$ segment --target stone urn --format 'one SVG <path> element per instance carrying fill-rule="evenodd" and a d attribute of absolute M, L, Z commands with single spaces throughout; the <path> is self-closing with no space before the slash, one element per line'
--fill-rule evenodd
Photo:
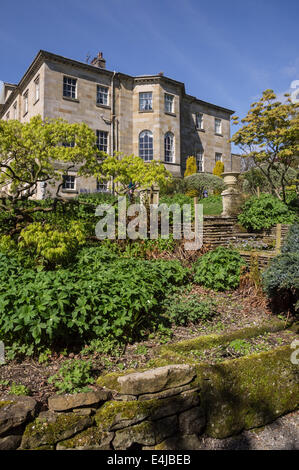
<path fill-rule="evenodd" d="M 237 187 L 238 181 L 239 172 L 222 172 L 223 179 L 225 186 L 225 190 L 221 193 L 222 199 L 223 211 L 221 215 L 223 216 L 232 217 L 237 215 L 240 211 L 240 207 L 242 203 L 242 196 Z"/>

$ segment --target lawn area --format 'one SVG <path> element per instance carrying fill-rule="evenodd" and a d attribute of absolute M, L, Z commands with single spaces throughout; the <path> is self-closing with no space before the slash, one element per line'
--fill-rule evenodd
<path fill-rule="evenodd" d="M 216 215 L 221 215 L 222 211 L 222 200 L 220 195 L 212 195 L 205 198 L 198 200 L 198 203 L 203 205 L 203 215 L 208 215 L 212 216 L 213 215 L 218 216 Z M 159 203 L 165 203 L 168 205 L 175 203 L 180 204 L 181 207 L 184 204 L 193 204 L 193 198 L 188 196 L 184 194 L 176 194 L 172 196 L 161 196 Z"/>

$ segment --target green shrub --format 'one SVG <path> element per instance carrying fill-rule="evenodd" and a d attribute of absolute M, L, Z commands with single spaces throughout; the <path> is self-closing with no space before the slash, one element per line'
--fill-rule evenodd
<path fill-rule="evenodd" d="M 253 196 L 248 200 L 245 203 L 242 208 L 242 212 L 238 217 L 239 223 L 248 230 L 258 231 L 263 229 L 267 229 L 278 223 L 284 223 L 286 224 L 294 222 L 296 215 L 288 209 L 286 205 L 276 197 L 270 194 L 261 194 L 260 197 Z"/>
<path fill-rule="evenodd" d="M 88 391 L 88 385 L 94 383 L 95 379 L 91 376 L 92 366 L 92 362 L 88 360 L 88 362 L 80 360 L 67 360 L 62 365 L 57 373 L 50 377 L 49 376 L 48 382 L 54 385 L 60 393 L 76 393 L 81 392 Z"/>
<path fill-rule="evenodd" d="M 185 182 L 183 178 L 179 177 L 174 177 L 171 182 L 167 182 L 163 185 L 160 186 L 160 197 L 169 195 L 173 195 L 179 193 L 184 193 L 185 191 Z"/>
<path fill-rule="evenodd" d="M 182 297 L 181 293 L 176 293 L 167 298 L 167 300 L 162 304 L 165 309 L 165 314 L 173 324 L 180 326 L 186 326 L 191 323 L 195 324 L 201 321 L 207 321 L 212 319 L 217 313 L 217 303 L 211 297 L 201 301 L 198 300 L 198 296 L 194 295 L 190 295 L 187 297 Z"/>
<path fill-rule="evenodd" d="M 221 247 L 219 247 L 214 250 L 205 254 L 198 259 L 194 266 L 195 272 L 194 281 L 204 286 L 218 291 L 222 291 L 231 289 L 235 289 L 239 286 L 241 269 L 245 262 L 237 251 Z"/>
<path fill-rule="evenodd" d="M 14 261 L 0 254 L 0 337 L 15 353 L 32 354 L 44 348 L 62 345 L 83 344 L 93 339 L 110 336 L 124 342 L 141 337 L 143 329 L 149 329 L 157 322 L 159 315 L 159 305 L 168 291 L 177 285 L 182 285 L 187 279 L 187 270 L 177 261 L 156 260 L 152 261 L 119 259 L 107 264 L 96 257 L 88 260 L 87 251 L 79 263 L 68 269 L 59 269 L 55 271 L 46 271 L 22 268 Z"/>
<path fill-rule="evenodd" d="M 218 176 L 212 174 L 206 173 L 197 173 L 192 175 L 185 178 L 186 188 L 187 191 L 196 191 L 198 196 L 201 198 L 203 197 L 204 190 L 221 192 L 225 186 L 222 178 Z"/>
<path fill-rule="evenodd" d="M 290 227 L 287 237 L 283 245 L 281 254 L 274 258 L 262 276 L 264 289 L 271 300 L 274 310 L 286 311 L 290 309 L 299 313 L 299 228 L 299 224 Z"/>
<path fill-rule="evenodd" d="M 62 265 L 68 263 L 70 260 L 78 250 L 80 246 L 84 245 L 86 241 L 83 226 L 78 222 L 71 222 L 68 231 L 62 231 L 55 229 L 52 225 L 35 222 L 31 224 L 20 232 L 20 241 L 18 245 L 20 249 L 26 250 L 34 256 L 36 256 L 44 263 L 51 265 Z"/>

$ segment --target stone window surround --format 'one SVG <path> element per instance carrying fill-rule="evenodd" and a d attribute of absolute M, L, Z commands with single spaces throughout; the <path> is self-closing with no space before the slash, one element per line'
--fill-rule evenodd
<path fill-rule="evenodd" d="M 33 104 L 34 106 L 40 99 L 40 75 L 39 75 L 34 79 L 35 91 L 35 100 Z"/>
<path fill-rule="evenodd" d="M 28 104 L 29 98 L 29 89 L 27 89 L 23 94 L 22 96 L 23 100 L 23 117 L 27 115 L 28 111 L 28 107 L 29 103 Z"/>
<path fill-rule="evenodd" d="M 164 111 L 166 114 L 175 115 L 174 109 L 175 105 L 175 95 L 165 92 L 164 95 Z M 167 107 L 167 103 L 169 104 L 170 102 L 171 106 L 171 110 L 168 110 Z M 167 101 L 167 97 L 169 97 L 172 99 Z"/>
<path fill-rule="evenodd" d="M 139 112 L 153 112 L 153 92 L 151 91 L 146 92 L 142 91 L 143 92 L 139 92 L 139 106 L 138 108 Z M 141 95 L 151 95 L 151 108 L 149 109 L 142 109 L 141 106 L 141 99 L 142 101 Z M 145 99 L 149 100 L 149 98 L 142 98 Z"/>
<path fill-rule="evenodd" d="M 110 103 L 110 91 L 108 86 L 104 85 L 98 83 L 96 86 L 96 105 L 99 107 L 111 108 Z M 107 91 L 107 103 L 102 103 L 98 102 L 99 88 L 106 89 Z"/>
<path fill-rule="evenodd" d="M 143 159 L 146 163 L 147 160 L 148 162 L 153 160 L 153 132 L 147 129 L 143 129 L 139 134 L 138 142 L 139 148 L 139 157 Z M 145 142 L 144 140 L 147 136 L 147 140 Z M 150 158 L 145 158 L 145 157 L 149 157 Z"/>
<path fill-rule="evenodd" d="M 97 192 L 109 192 L 108 189 L 108 182 L 107 180 L 103 180 L 101 181 L 97 179 L 96 183 L 97 185 Z"/>
<path fill-rule="evenodd" d="M 222 131 L 222 119 L 218 118 L 215 117 L 214 127 L 215 135 L 222 136 L 223 136 Z M 219 122 L 219 128 L 220 132 L 217 132 L 217 124 L 215 123 Z"/>
<path fill-rule="evenodd" d="M 196 152 L 196 162 L 197 168 L 199 172 L 204 172 L 204 151 L 205 150 L 201 149 Z M 199 164 L 201 165 L 201 169 L 199 168 Z"/>
<path fill-rule="evenodd" d="M 70 177 L 73 177 L 74 179 L 74 183 L 73 181 L 74 187 L 72 188 L 65 188 L 62 186 L 60 191 L 63 193 L 78 193 L 76 186 L 77 181 L 76 174 L 74 173 L 69 173 L 71 174 L 63 175 L 63 179 Z"/>
<path fill-rule="evenodd" d="M 164 138 L 164 162 L 167 163 L 174 163 L 175 161 L 175 138 L 174 134 L 170 131 L 169 131 L 165 133 Z M 170 143 L 165 140 L 169 138 L 171 139 L 171 142 Z M 167 160 L 167 158 L 169 158 L 172 160 Z"/>
<path fill-rule="evenodd" d="M 62 83 L 63 87 L 62 88 L 62 95 L 63 99 L 76 102 L 79 102 L 78 95 L 79 97 L 78 89 L 78 85 L 79 81 L 78 78 L 70 75 L 67 75 L 63 74 L 63 78 Z M 75 97 L 68 96 L 64 95 L 64 83 L 65 79 L 71 79 L 76 81 L 75 90 Z"/>
<path fill-rule="evenodd" d="M 205 132 L 204 125 L 204 114 L 201 112 L 196 112 L 195 115 L 195 125 L 197 130 L 200 131 Z M 198 125 L 201 123 L 201 126 Z M 200 121 L 200 117 L 201 115 L 201 119 Z"/>
<path fill-rule="evenodd" d="M 108 152 L 109 144 L 109 132 L 105 130 L 97 129 L 96 132 L 96 136 L 97 142 L 96 140 L 97 147 L 99 151 Z M 102 137 L 104 139 L 106 139 L 106 145 L 103 143 L 102 145 L 106 147 L 106 149 L 100 149 L 100 133 L 105 133 L 106 135 L 104 136 L 103 134 Z"/>
<path fill-rule="evenodd" d="M 13 119 L 17 120 L 18 119 L 17 114 L 17 101 L 15 101 L 13 105 L 13 110 L 14 116 L 13 114 Z"/>
<path fill-rule="evenodd" d="M 218 152 L 215 152 L 215 162 L 219 161 L 222 162 L 222 153 Z"/>

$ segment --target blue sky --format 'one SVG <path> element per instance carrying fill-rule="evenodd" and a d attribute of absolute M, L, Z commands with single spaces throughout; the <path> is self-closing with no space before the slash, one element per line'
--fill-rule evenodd
<path fill-rule="evenodd" d="M 149 1 L 133 0 L 53 0 L 49 2 L 38 0 L 0 2 L 0 80 L 17 83 L 39 50 L 42 49 L 84 62 L 87 55 L 94 57 L 98 51 L 102 51 L 107 61 L 107 68 L 132 75 L 153 74 L 163 71 L 165 75 L 185 83 L 187 93 L 207 101 L 235 110 L 242 118 L 249 108 L 250 103 L 258 98 L 264 89 L 271 88 L 280 95 L 289 90 L 292 80 L 299 80 L 299 42 L 298 38 L 299 10 L 299 0 L 212 0 L 153 0 Z"/>

